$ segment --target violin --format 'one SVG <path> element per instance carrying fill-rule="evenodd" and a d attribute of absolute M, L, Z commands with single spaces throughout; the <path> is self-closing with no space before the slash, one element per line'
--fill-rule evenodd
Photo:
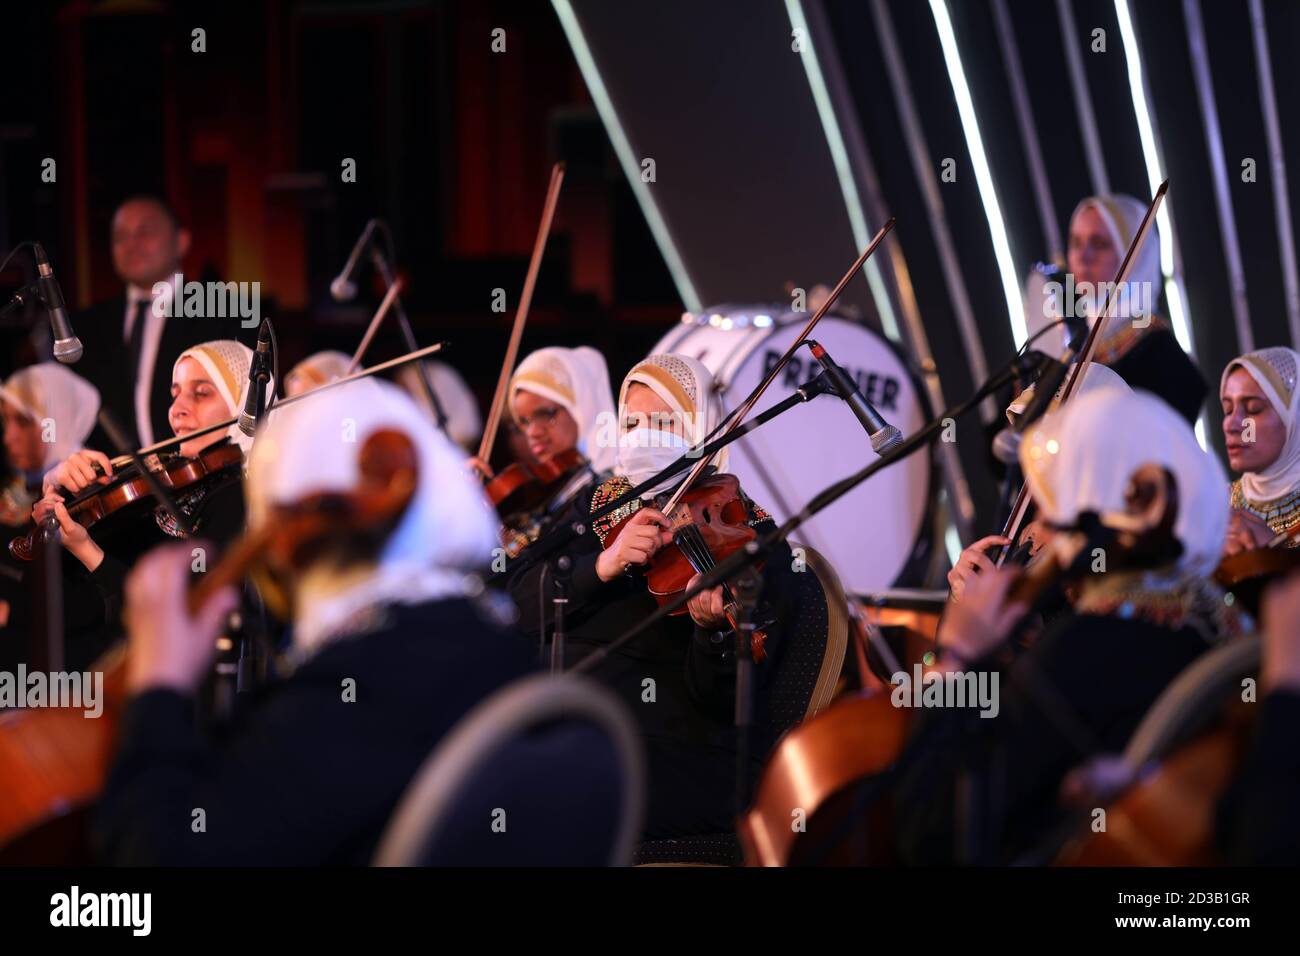
<path fill-rule="evenodd" d="M 1300 548 L 1267 546 L 1260 548 L 1243 551 L 1223 557 L 1214 574 L 1215 581 L 1235 596 L 1252 615 L 1258 615 L 1260 598 L 1265 587 L 1274 580 L 1300 567 Z"/>
<path fill-rule="evenodd" d="M 127 702 L 127 648 L 119 643 L 92 665 L 91 672 L 103 672 L 103 711 L 98 719 L 87 719 L 80 708 L 19 709 L 0 713 L 0 778 L 6 782 L 0 797 L 0 861 L 6 864 L 30 864 L 89 859 L 84 815 L 102 789 L 117 740 L 119 722 Z M 203 575 L 186 599 L 193 614 L 218 591 L 237 582 L 271 556 L 280 566 L 301 567 L 331 539 L 358 533 L 388 533 L 402 517 L 417 488 L 418 458 L 412 439 L 398 430 L 381 429 L 368 436 L 359 451 L 360 481 L 355 491 L 314 494 L 291 506 L 278 508 L 276 517 L 232 544 L 220 562 Z"/>
<path fill-rule="evenodd" d="M 485 486 L 485 491 L 503 521 L 512 516 L 533 511 L 548 504 L 572 477 L 587 464 L 587 459 L 574 448 L 562 451 L 544 461 L 514 463 L 501 470 Z"/>
<path fill-rule="evenodd" d="M 684 591 L 695 574 L 704 573 L 757 538 L 757 533 L 748 525 L 749 509 L 741 493 L 738 479 L 732 474 L 715 474 L 697 481 L 694 486 L 678 497 L 676 506 L 665 513 L 674 541 L 655 553 L 645 572 L 648 589 L 660 606 L 670 603 Z M 723 588 L 727 619 L 733 630 L 738 627 L 736 601 L 725 582 Z M 752 653 L 755 661 L 765 660 L 766 633 L 756 630 L 752 636 Z M 605 538 L 606 547 L 612 546 L 629 517 L 615 526 Z M 688 612 L 682 606 L 671 614 L 679 616 Z"/>
<path fill-rule="evenodd" d="M 87 488 L 64 504 L 72 519 L 86 528 L 142 503 L 152 503 L 155 497 L 149 481 L 133 467 L 115 473 L 107 483 Z M 222 442 L 205 449 L 193 458 L 175 456 L 157 460 L 159 468 L 150 472 L 166 490 L 181 493 L 196 490 L 237 474 L 243 460 L 242 450 L 234 443 Z M 10 553 L 19 560 L 31 562 L 36 538 L 41 531 L 34 521 L 27 533 L 13 538 L 8 545 Z M 146 465 L 151 464 L 150 459 L 145 459 Z"/>

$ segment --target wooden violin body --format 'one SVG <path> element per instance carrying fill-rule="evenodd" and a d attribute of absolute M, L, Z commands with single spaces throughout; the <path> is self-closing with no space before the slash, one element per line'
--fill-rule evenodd
<path fill-rule="evenodd" d="M 518 462 L 503 469 L 486 484 L 485 491 L 503 521 L 508 522 L 511 517 L 532 511 L 548 504 L 574 474 L 587 463 L 585 458 L 576 448 L 562 451 L 545 461 L 528 463 Z"/>
<path fill-rule="evenodd" d="M 15 709 L 0 714 L 0 778 L 6 781 L 0 804 L 0 861 L 5 865 L 22 865 L 84 862 L 90 859 L 83 816 L 102 790 L 114 748 L 125 697 L 125 647 L 111 649 L 91 667 L 92 674 L 103 674 L 102 711 L 97 717 L 88 717 L 83 708 L 49 708 Z"/>
<path fill-rule="evenodd" d="M 899 759 L 908 738 L 911 711 L 893 705 L 889 691 L 867 692 L 838 701 L 822 713 L 793 729 L 782 739 L 764 769 L 753 805 L 737 825 L 747 865 L 764 866 L 887 864 L 893 861 L 887 802 L 870 789 Z"/>
<path fill-rule="evenodd" d="M 140 502 L 152 501 L 154 497 L 149 481 L 143 476 L 131 471 L 115 477 L 106 484 L 93 486 L 66 503 L 67 510 L 74 521 L 87 528 Z M 228 474 L 243 463 L 242 449 L 231 443 L 224 442 L 209 447 L 193 458 L 179 457 L 165 461 L 160 469 L 151 473 L 164 488 L 173 492 L 182 492 L 196 488 L 199 484 Z M 21 561 L 31 561 L 36 536 L 41 532 L 34 522 L 28 533 L 13 538 L 9 544 L 9 552 Z"/>
<path fill-rule="evenodd" d="M 684 495 L 676 508 L 666 516 L 675 535 L 681 539 L 686 528 L 694 528 L 714 562 L 723 560 L 757 538 L 756 532 L 748 525 L 749 511 L 740 493 L 739 480 L 732 474 L 718 474 L 700 480 Z M 695 565 L 703 555 L 691 551 L 691 544 L 683 539 L 663 549 L 656 554 L 646 573 L 648 589 L 660 604 L 665 604 L 685 590 L 690 579 L 702 569 Z M 686 613 L 684 608 L 676 613 Z"/>
<path fill-rule="evenodd" d="M 1233 593 L 1252 615 L 1258 615 L 1260 597 L 1265 587 L 1275 579 L 1300 567 L 1300 548 L 1284 547 L 1265 547 L 1228 555 L 1222 559 L 1214 575 L 1216 582 Z"/>

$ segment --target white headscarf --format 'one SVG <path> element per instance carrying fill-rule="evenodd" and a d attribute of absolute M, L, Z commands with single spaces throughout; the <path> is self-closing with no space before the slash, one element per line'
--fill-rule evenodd
<path fill-rule="evenodd" d="M 595 472 L 611 471 L 617 454 L 615 412 L 607 365 L 602 355 L 591 347 L 566 348 L 550 347 L 533 352 L 520 363 L 512 378 L 509 391 L 512 414 L 515 418 L 514 400 L 518 391 L 524 390 L 546 398 L 564 407 L 577 423 L 579 435 L 577 448 L 589 460 Z"/>
<path fill-rule="evenodd" d="M 1030 426 L 1020 448 L 1020 460 L 1029 488 L 1044 517 L 1051 523 L 1070 525 L 1084 512 L 1102 513 L 1123 511 L 1125 492 L 1132 474 L 1145 463 L 1163 466 L 1174 475 L 1177 485 L 1177 513 L 1173 532 L 1184 548 L 1176 569 L 1188 575 L 1208 576 L 1220 561 L 1228 520 L 1227 476 L 1217 459 L 1201 449 L 1189 424 L 1164 401 L 1145 391 L 1102 388 L 1072 398 L 1066 405 Z"/>
<path fill-rule="evenodd" d="M 466 449 L 475 447 L 484 428 L 477 400 L 460 374 L 451 366 L 435 360 L 425 360 L 422 364 L 427 371 L 436 397 L 446 418 L 446 432 L 455 443 Z M 412 362 L 402 366 L 396 377 L 396 383 L 410 395 L 432 420 L 434 413 L 416 364 Z"/>
<path fill-rule="evenodd" d="M 337 380 L 346 376 L 351 362 L 351 357 L 340 351 L 326 350 L 311 354 L 295 365 L 285 377 L 286 396 L 302 393 Z"/>
<path fill-rule="evenodd" d="M 51 420 L 53 427 L 49 432 L 54 441 L 46 443 L 41 471 L 50 468 L 80 449 L 94 426 L 101 402 L 98 389 L 60 363 L 46 362 L 24 368 L 12 374 L 0 389 L 5 402 L 11 404 L 23 415 L 33 420 L 45 434 L 45 420 Z"/>
<path fill-rule="evenodd" d="M 1102 342 L 1123 332 L 1126 324 L 1141 308 L 1144 303 L 1140 290 L 1150 289 L 1150 310 L 1154 311 L 1162 283 L 1160 255 L 1160 239 L 1157 226 L 1153 223 L 1146 240 L 1138 251 L 1129 273 L 1128 283 L 1116 300 L 1113 315 L 1099 337 Z M 1117 259 L 1122 260 L 1148 208 L 1148 204 L 1126 194 L 1108 194 L 1089 197 L 1079 203 L 1072 214 L 1071 223 L 1083 211 L 1090 208 L 1098 212 L 1115 248 Z M 1105 306 L 1106 296 L 1098 295 L 1088 318 L 1090 328 L 1096 321 L 1098 312 Z M 1109 282 L 1114 277 L 1106 277 L 1104 281 Z"/>
<path fill-rule="evenodd" d="M 260 528 L 274 505 L 295 503 L 311 493 L 355 490 L 359 479 L 358 455 L 366 439 L 379 428 L 395 428 L 412 438 L 418 453 L 418 484 L 411 503 L 381 552 L 375 569 L 358 581 L 348 577 L 319 580 L 311 594 L 300 593 L 294 621 L 294 644 L 300 652 L 310 651 L 335 634 L 352 616 L 368 608 L 387 603 L 410 604 L 473 592 L 475 582 L 465 571 L 488 565 L 492 557 L 498 520 L 484 496 L 480 484 L 467 476 L 464 453 L 445 438 L 404 391 L 391 383 L 365 378 L 270 412 L 259 432 L 249 460 L 246 489 L 250 529 Z"/>
<path fill-rule="evenodd" d="M 198 362 L 213 383 L 227 408 L 229 415 L 236 416 L 243 410 L 249 384 L 248 378 L 254 351 L 236 340 L 213 340 L 188 348 L 178 356 L 173 367 L 173 381 L 182 360 L 188 357 Z M 247 454 L 253 443 L 253 438 L 243 433 L 235 424 L 227 430 L 227 436 Z M 273 384 L 268 383 L 268 397 Z"/>
<path fill-rule="evenodd" d="M 1245 370 L 1260 387 L 1286 427 L 1285 442 L 1277 459 L 1262 471 L 1242 473 L 1241 490 L 1248 499 L 1260 503 L 1272 501 L 1291 493 L 1300 483 L 1300 431 L 1297 427 L 1297 412 L 1300 405 L 1300 391 L 1297 387 L 1297 369 L 1300 364 L 1300 354 L 1290 348 L 1272 347 L 1245 354 L 1229 363 L 1221 376 L 1220 397 L 1224 394 L 1229 375 L 1238 368 Z"/>
<path fill-rule="evenodd" d="M 687 448 L 698 445 L 723 419 L 721 400 L 717 394 L 712 373 L 695 358 L 672 354 L 651 355 L 633 367 L 624 380 L 618 397 L 619 445 L 615 468 L 616 473 L 625 476 L 635 485 L 648 478 L 680 456 Z M 626 419 L 627 395 L 632 384 L 641 384 L 650 388 L 675 413 L 682 415 L 686 425 L 682 448 L 666 445 L 657 449 L 658 455 L 648 456 L 645 448 L 635 441 L 636 432 L 625 434 L 623 424 Z M 725 472 L 729 458 L 728 449 L 724 448 L 713 459 L 712 463 L 719 472 Z M 679 482 L 681 475 L 649 492 L 654 493 Z"/>

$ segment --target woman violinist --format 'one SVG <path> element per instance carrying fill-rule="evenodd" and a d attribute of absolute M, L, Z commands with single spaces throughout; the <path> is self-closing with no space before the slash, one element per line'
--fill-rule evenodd
<path fill-rule="evenodd" d="M 525 441 L 532 462 L 545 466 L 552 465 L 558 476 L 536 504 L 515 514 L 503 514 L 502 540 L 510 557 L 516 557 L 561 517 L 589 502 L 597 485 L 611 475 L 616 451 L 614 406 L 605 359 L 591 347 L 568 348 L 551 347 L 538 350 L 523 360 L 511 378 L 508 395 L 510 415 Z M 493 476 L 486 464 L 474 459 L 474 467 L 491 480 Z"/>
<path fill-rule="evenodd" d="M 1218 462 L 1200 448 L 1189 425 L 1163 401 L 1143 392 L 1104 388 L 1076 397 L 1029 429 L 1018 453 L 1033 499 L 1061 544 L 1081 548 L 1088 515 L 1097 515 L 1117 536 L 1103 547 L 1084 546 L 1074 602 L 1003 672 L 998 654 L 1028 610 L 1012 589 L 1023 573 L 1009 569 L 988 569 L 967 579 L 961 601 L 949 607 L 937 669 L 942 677 L 998 675 L 996 706 L 988 718 L 972 707 L 924 709 L 902 765 L 907 768 L 893 794 L 900 854 L 908 862 L 1008 862 L 1037 847 L 1063 818 L 1058 795 L 1065 774 L 1097 752 L 1119 752 L 1162 689 L 1206 648 L 1237 633 L 1240 626 L 1207 576 L 1217 564 L 1227 524 L 1226 478 Z M 974 802 L 958 807 L 959 792 Z M 958 820 L 975 820 L 962 832 Z"/>
<path fill-rule="evenodd" d="M 94 386 L 64 366 L 51 362 L 30 366 L 13 373 L 0 388 L 0 412 L 3 416 L 5 458 L 11 475 L 0 491 L 0 529 L 6 540 L 27 528 L 34 503 L 40 499 L 43 474 L 82 446 L 94 426 L 101 399 Z M 7 573 L 0 574 L 0 631 L 12 626 L 16 634 L 26 632 L 26 622 L 10 615 L 24 616 L 31 588 L 24 580 L 26 568 L 5 551 L 0 559 Z"/>
<path fill-rule="evenodd" d="M 1139 248 L 1125 288 L 1117 292 L 1101 333 L 1093 360 L 1114 370 L 1131 388 L 1149 390 L 1177 410 L 1189 424 L 1195 424 L 1208 388 L 1197 366 L 1182 349 L 1166 319 L 1153 313 L 1163 285 L 1159 236 L 1153 224 L 1151 234 Z M 1126 194 L 1109 194 L 1087 197 L 1076 206 L 1069 224 L 1067 267 L 1081 296 L 1077 302 L 1059 304 L 1084 313 L 1091 329 L 1106 306 L 1108 284 L 1114 281 L 1122 258 L 1146 212 L 1148 205 Z M 1036 316 L 1030 309 L 1031 333 L 1035 324 L 1053 315 Z"/>
<path fill-rule="evenodd" d="M 689 615 L 665 617 L 604 659 L 590 674 L 612 687 L 637 718 L 648 753 L 649 791 L 645 836 L 652 838 L 732 832 L 737 743 L 733 725 L 735 659 L 720 587 L 696 596 L 688 605 Z M 674 547 L 664 514 L 649 499 L 634 500 L 597 521 L 574 558 L 566 616 L 566 664 L 572 664 L 610 643 L 656 610 L 658 603 L 648 590 L 644 573 L 660 549 Z M 717 426 L 722 414 L 710 372 L 697 360 L 677 355 L 655 355 L 639 363 L 628 374 L 620 390 L 615 476 L 599 485 L 588 506 L 592 513 L 670 464 Z M 765 660 L 756 665 L 756 703 L 752 769 L 755 775 L 772 743 L 766 720 L 766 683 L 780 654 L 782 633 L 795 625 L 795 586 L 788 548 L 769 557 L 763 569 L 763 600 L 757 622 L 767 633 Z M 536 567 L 513 582 L 512 593 L 523 612 L 522 626 L 538 636 L 532 613 L 544 596 Z M 745 498 L 749 524 L 760 532 L 773 526 L 769 516 Z M 714 462 L 718 471 L 726 471 L 725 449 Z"/>
<path fill-rule="evenodd" d="M 1300 391 L 1296 386 L 1300 355 L 1288 348 L 1274 347 L 1249 353 L 1230 362 L 1221 376 L 1220 395 L 1223 411 L 1223 430 L 1230 468 L 1242 476 L 1231 486 L 1232 515 L 1224 554 L 1234 554 L 1266 547 L 1278 535 L 1293 535 L 1300 527 L 1300 428 L 1297 419 Z M 1288 547 L 1300 546 L 1300 535 L 1285 542 Z"/>
<path fill-rule="evenodd" d="M 136 557 L 166 538 L 185 537 L 186 533 L 161 505 L 151 510 L 143 532 L 139 521 L 95 536 L 68 512 L 68 493 L 78 495 L 97 485 L 109 486 L 115 476 L 110 457 L 97 450 L 83 450 L 73 454 L 45 476 L 44 497 L 34 506 L 33 517 L 38 525 L 52 516 L 58 520 L 64 546 L 84 567 L 103 601 L 107 624 L 115 621 L 124 576 Z M 177 438 L 235 416 L 242 407 L 241 390 L 247 386 L 252 350 L 233 340 L 213 340 L 185 350 L 174 363 L 168 420 Z M 232 467 L 174 496 L 179 511 L 195 532 L 219 548 L 243 531 L 244 506 L 239 467 Z M 179 443 L 178 455 L 189 459 L 226 442 L 245 450 L 252 440 L 234 427 Z"/>
<path fill-rule="evenodd" d="M 487 611 L 468 572 L 487 566 L 496 522 L 478 487 L 464 476 L 464 458 L 397 386 L 364 379 L 269 413 L 248 460 L 249 533 L 230 554 L 255 554 L 268 576 L 282 586 L 290 611 L 292 672 L 251 707 L 220 743 L 198 733 L 193 716 L 194 693 L 212 664 L 214 637 L 235 596 L 228 588 L 191 611 L 186 592 L 193 582 L 188 547 L 163 547 L 145 556 L 126 582 L 127 692 L 119 749 L 101 800 L 95 830 L 104 862 L 131 865 L 294 865 L 367 863 L 397 801 L 421 764 L 448 729 L 483 697 L 531 668 L 528 646 Z M 203 808 L 206 827 L 193 827 L 195 808 Z"/>

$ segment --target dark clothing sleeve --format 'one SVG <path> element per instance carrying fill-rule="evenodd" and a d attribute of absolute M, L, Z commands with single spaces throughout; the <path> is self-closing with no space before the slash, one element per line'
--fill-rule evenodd
<path fill-rule="evenodd" d="M 1057 621 L 1000 678 L 998 714 L 985 719 L 973 708 L 949 708 L 923 711 L 902 762 L 906 768 L 895 796 L 900 853 L 910 863 L 1007 862 L 1032 849 L 1064 818 L 1057 797 L 1064 774 L 1096 754 L 1120 752 L 1161 690 L 1208 645 L 1190 627 L 1174 631 L 1131 619 L 1072 614 Z M 962 831 L 956 822 L 970 809 L 980 825 Z"/>
<path fill-rule="evenodd" d="M 219 742 L 197 733 L 192 700 L 169 690 L 152 690 L 132 698 L 123 717 L 118 751 L 95 817 L 94 836 L 104 862 L 120 865 L 303 865 L 368 862 L 393 810 L 420 765 L 455 722 L 498 687 L 532 670 L 526 644 L 516 634 L 487 623 L 468 601 L 452 600 L 417 606 L 387 608 L 377 631 L 341 639 L 328 645 L 268 694 Z"/>
<path fill-rule="evenodd" d="M 1230 865 L 1297 865 L 1300 861 L 1300 821 L 1295 813 L 1300 801 L 1300 748 L 1296 743 L 1300 736 L 1300 691 L 1270 693 L 1261 704 L 1254 735 L 1242 766 L 1219 805 L 1216 822 L 1217 842 Z"/>
<path fill-rule="evenodd" d="M 1110 365 L 1111 369 L 1121 376 L 1130 387 L 1150 391 L 1161 398 L 1193 425 L 1199 416 L 1208 392 L 1208 387 L 1200 371 L 1193 361 L 1182 349 L 1173 333 L 1164 329 L 1158 329 L 1141 338 L 1128 352 Z"/>

